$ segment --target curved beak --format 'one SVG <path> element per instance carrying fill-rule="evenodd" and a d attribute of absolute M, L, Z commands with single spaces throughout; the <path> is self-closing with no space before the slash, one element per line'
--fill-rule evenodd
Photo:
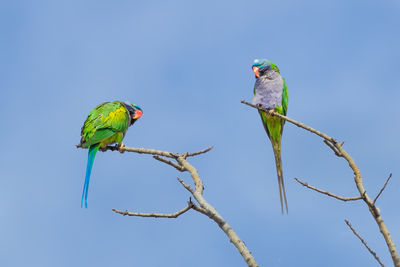
<path fill-rule="evenodd" d="M 144 113 L 140 110 L 135 110 L 134 115 L 132 119 L 134 119 L 135 120 L 140 118 L 143 114 Z"/>
<path fill-rule="evenodd" d="M 253 66 L 252 69 L 254 73 L 257 78 L 260 77 L 259 71 L 259 67 L 255 66 Z"/>

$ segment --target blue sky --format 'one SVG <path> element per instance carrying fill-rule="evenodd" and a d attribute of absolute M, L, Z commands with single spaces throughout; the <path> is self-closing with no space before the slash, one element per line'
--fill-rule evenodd
<path fill-rule="evenodd" d="M 176 180 L 177 174 L 190 183 L 190 177 L 154 160 L 150 156 L 110 152 L 97 154 L 93 170 L 87 210 L 79 208 L 88 151 L 76 149 L 82 124 L 91 109 L 103 101 L 120 100 L 133 102 L 143 107 L 144 115 L 128 132 L 124 141 L 128 146 L 154 148 L 176 152 L 196 151 L 213 144 L 213 151 L 190 160 L 200 173 L 205 185 L 204 196 L 233 227 L 252 252 L 260 266 L 377 266 L 376 262 L 342 221 L 347 218 L 388 266 L 392 265 L 389 253 L 374 221 L 362 203 L 343 203 L 307 190 L 292 180 L 297 177 L 323 189 L 346 196 L 357 195 L 351 171 L 343 159 L 336 158 L 320 139 L 290 124 L 285 125 L 282 151 L 284 174 L 290 212 L 288 216 L 281 216 L 272 149 L 256 111 L 239 103 L 241 99 L 251 100 L 254 77 L 250 67 L 254 58 L 268 58 L 278 65 L 289 86 L 289 115 L 345 142 L 345 148 L 354 158 L 361 170 L 367 192 L 374 197 L 391 171 L 394 177 L 377 204 L 396 244 L 400 247 L 400 216 L 397 206 L 400 188 L 399 141 L 399 116 L 400 4 L 399 0 L 381 1 L 123 1 L 0 1 L 0 73 L 2 128 L 0 135 L 2 140 L 0 192 L 0 266 L 245 266 L 243 260 L 214 222 L 192 211 L 177 219 L 151 219 L 124 217 L 111 212 L 112 208 L 144 212 L 173 212 L 184 207 L 189 195 Z"/>

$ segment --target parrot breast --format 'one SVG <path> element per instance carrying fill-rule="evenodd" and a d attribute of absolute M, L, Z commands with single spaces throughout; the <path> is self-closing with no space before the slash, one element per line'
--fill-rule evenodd
<path fill-rule="evenodd" d="M 282 77 L 278 74 L 274 79 L 270 79 L 262 77 L 256 79 L 254 90 L 255 97 L 252 104 L 257 105 L 261 104 L 263 108 L 269 109 L 273 109 L 277 106 L 282 106 L 283 81 Z"/>

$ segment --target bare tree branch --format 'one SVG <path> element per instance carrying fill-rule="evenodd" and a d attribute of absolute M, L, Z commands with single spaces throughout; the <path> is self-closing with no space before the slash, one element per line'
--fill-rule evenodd
<path fill-rule="evenodd" d="M 177 160 L 187 171 L 189 171 L 195 184 L 196 189 L 192 194 L 199 204 L 201 208 L 206 212 L 202 214 L 207 215 L 210 219 L 214 220 L 225 233 L 238 250 L 248 265 L 249 266 L 259 266 L 242 240 L 238 237 L 236 233 L 233 229 L 222 217 L 215 208 L 210 205 L 204 198 L 202 194 L 203 192 L 203 186 L 202 181 L 199 176 L 197 171 L 191 164 L 187 162 L 183 155 L 177 158 Z"/>
<path fill-rule="evenodd" d="M 197 211 L 207 216 L 208 216 L 208 214 L 206 210 L 202 208 L 195 204 L 194 204 L 192 208 L 192 209 Z"/>
<path fill-rule="evenodd" d="M 388 183 L 392 176 L 392 174 L 391 172 L 385 183 L 381 189 L 378 194 L 375 198 L 373 202 L 373 204 L 375 204 L 377 200 L 382 193 L 386 187 Z"/>
<path fill-rule="evenodd" d="M 193 189 L 180 178 L 178 180 L 193 196 L 199 204 L 199 206 L 190 201 L 187 207 L 181 210 L 171 214 L 151 213 L 135 213 L 127 211 L 121 211 L 113 208 L 114 212 L 124 215 L 140 217 L 171 218 L 175 218 L 191 209 L 195 210 L 207 216 L 215 222 L 220 227 L 237 249 L 249 267 L 258 267 L 258 265 L 243 241 L 238 236 L 231 226 L 226 221 L 217 211 L 217 210 L 206 201 L 203 196 L 203 189 L 204 191 L 203 183 L 197 171 L 185 158 L 195 156 L 211 151 L 212 147 L 207 148 L 198 152 L 178 154 L 160 150 L 141 148 L 134 148 L 116 145 L 114 146 L 108 146 L 105 150 L 124 152 L 132 152 L 142 154 L 151 154 L 157 160 L 173 167 L 182 172 L 186 171 L 190 173 L 196 189 Z M 176 163 L 162 157 L 170 158 L 178 162 Z"/>
<path fill-rule="evenodd" d="M 336 156 L 341 157 L 341 156 L 340 152 L 336 149 L 336 147 L 331 144 L 328 140 L 324 139 L 324 143 L 334 152 Z"/>
<path fill-rule="evenodd" d="M 327 135 L 319 131 L 304 124 L 294 120 L 276 112 L 273 110 L 269 110 L 258 107 L 257 106 L 245 101 L 246 100 L 241 100 L 241 103 L 245 104 L 254 108 L 262 111 L 269 112 L 271 115 L 276 116 L 289 122 L 297 126 L 313 133 L 323 138 L 323 139 L 327 139 L 329 141 L 335 141 L 335 142 L 337 141 Z"/>
<path fill-rule="evenodd" d="M 400 267 L 400 258 L 394 243 L 385 223 L 382 218 L 379 210 L 374 203 L 367 193 L 364 187 L 361 173 L 351 156 L 343 149 L 343 142 L 339 143 L 333 138 L 324 133 L 317 130 L 304 124 L 287 117 L 272 110 L 267 110 L 242 100 L 241 103 L 245 104 L 254 108 L 260 111 L 268 112 L 270 115 L 276 116 L 289 122 L 295 125 L 319 136 L 324 139 L 325 144 L 326 144 L 334 151 L 336 155 L 345 159 L 352 170 L 354 174 L 354 181 L 359 192 L 360 196 L 368 207 L 371 214 L 375 220 L 383 237 L 384 237 L 385 241 L 390 253 L 395 267 Z"/>
<path fill-rule="evenodd" d="M 142 154 L 148 154 L 162 156 L 170 158 L 175 158 L 179 155 L 178 154 L 160 150 L 143 148 L 136 148 L 116 145 L 113 146 L 111 145 L 105 148 L 104 151 L 110 150 L 111 151 L 115 151 L 132 152 Z"/>
<path fill-rule="evenodd" d="M 187 157 L 191 157 L 206 153 L 210 151 L 213 147 L 211 147 L 213 146 L 209 147 L 203 150 L 191 153 L 187 153 L 186 156 Z"/>
<path fill-rule="evenodd" d="M 170 165 L 178 170 L 178 171 L 183 172 L 185 171 L 184 167 L 171 161 L 159 156 L 155 155 L 154 154 L 153 158 L 162 162 L 166 164 Z"/>
<path fill-rule="evenodd" d="M 297 178 L 294 178 L 297 182 L 308 188 L 313 190 L 322 194 L 324 194 L 337 199 L 339 200 L 346 201 L 353 201 L 362 199 L 362 197 L 361 196 L 355 197 L 344 197 L 333 194 L 327 191 L 322 190 L 310 185 L 307 183 L 303 182 Z"/>
<path fill-rule="evenodd" d="M 122 211 L 115 209 L 111 209 L 115 212 L 125 216 L 147 217 L 160 218 L 176 218 L 194 207 L 194 203 L 190 199 L 188 202 L 188 203 L 187 207 L 183 208 L 184 209 L 178 211 L 174 213 L 169 214 L 153 213 L 141 213 L 131 212 L 127 210 L 126 211 Z"/>
<path fill-rule="evenodd" d="M 345 219 L 345 222 L 349 227 L 354 234 L 355 235 L 357 236 L 362 243 L 373 256 L 382 267 L 386 267 L 385 266 L 380 260 L 376 253 L 370 248 L 366 242 L 357 232 L 352 226 L 349 221 Z"/>
<path fill-rule="evenodd" d="M 194 194 L 194 190 L 187 184 L 181 179 L 178 177 L 177 176 L 178 181 L 182 184 L 184 188 L 188 190 L 191 194 Z"/>
<path fill-rule="evenodd" d="M 203 192 L 203 185 L 202 181 L 199 176 L 196 169 L 190 164 L 186 161 L 185 156 L 185 155 L 181 156 L 180 156 L 176 159 L 180 165 L 184 167 L 191 175 L 195 185 L 195 191 L 202 195 Z M 197 198 L 196 199 L 197 201 Z"/>

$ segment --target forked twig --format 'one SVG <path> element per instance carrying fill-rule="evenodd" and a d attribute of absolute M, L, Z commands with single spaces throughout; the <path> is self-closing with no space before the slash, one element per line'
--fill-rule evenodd
<path fill-rule="evenodd" d="M 231 226 L 226 221 L 217 211 L 217 210 L 206 201 L 203 196 L 203 183 L 196 169 L 187 161 L 187 157 L 191 157 L 206 153 L 213 148 L 209 147 L 203 150 L 195 152 L 179 154 L 161 150 L 141 148 L 134 148 L 115 145 L 117 146 L 108 146 L 105 150 L 124 152 L 130 152 L 153 155 L 153 158 L 168 165 L 169 165 L 182 172 L 189 172 L 193 180 L 196 189 L 192 188 L 181 179 L 177 178 L 181 185 L 190 192 L 199 204 L 199 205 L 194 204 L 191 200 L 188 202 L 188 206 L 181 210 L 171 214 L 153 213 L 138 213 L 127 211 L 122 211 L 115 209 L 112 210 L 120 215 L 128 216 L 162 218 L 176 218 L 191 209 L 203 214 L 213 220 L 220 227 L 237 249 L 249 267 L 258 267 L 258 265 L 243 241 L 238 236 Z M 165 159 L 170 158 L 171 160 Z M 173 159 L 176 163 L 172 161 Z"/>
<path fill-rule="evenodd" d="M 352 170 L 354 174 L 354 181 L 360 196 L 367 206 L 370 212 L 378 226 L 381 233 L 385 240 L 387 246 L 392 258 L 395 267 L 400 267 L 400 259 L 396 247 L 378 208 L 375 205 L 374 201 L 370 198 L 365 189 L 363 184 L 361 172 L 351 156 L 343 149 L 343 142 L 339 143 L 333 138 L 324 133 L 317 130 L 304 124 L 287 117 L 272 110 L 267 110 L 242 100 L 241 103 L 245 104 L 254 108 L 260 111 L 268 112 L 270 114 L 278 117 L 295 125 L 319 136 L 324 139 L 324 143 L 330 147 L 334 151 L 335 155 L 344 158 L 347 162 L 349 166 Z"/>

